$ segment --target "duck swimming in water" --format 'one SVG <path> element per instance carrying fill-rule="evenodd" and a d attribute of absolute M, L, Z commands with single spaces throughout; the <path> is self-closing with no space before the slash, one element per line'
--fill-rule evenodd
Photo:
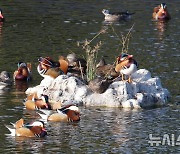
<path fill-rule="evenodd" d="M 32 64 L 28 63 L 27 64 L 23 62 L 19 62 L 18 65 L 18 69 L 15 71 L 13 76 L 15 80 L 18 80 L 27 81 L 31 80 L 31 65 Z"/>
<path fill-rule="evenodd" d="M 2 71 L 0 74 L 0 89 L 2 89 L 6 87 L 7 86 L 12 84 L 12 82 L 10 78 L 10 74 L 6 71 Z"/>
<path fill-rule="evenodd" d="M 102 12 L 103 13 L 105 17 L 105 21 L 113 22 L 114 21 L 126 20 L 130 18 L 131 18 L 132 15 L 136 13 L 129 13 L 128 11 L 124 12 L 115 12 L 111 13 L 109 10 L 105 9 L 103 9 Z"/>
<path fill-rule="evenodd" d="M 51 108 L 51 106 L 48 100 L 48 96 L 47 95 L 43 95 L 42 94 L 41 99 L 33 97 L 32 99 L 27 99 L 24 103 L 24 104 L 26 108 L 27 109 L 31 110 L 42 109 L 46 109 L 50 110 Z"/>
<path fill-rule="evenodd" d="M 47 131 L 45 129 L 44 122 L 40 121 L 35 121 L 30 123 L 24 124 L 24 119 L 22 119 L 18 120 L 16 123 L 12 123 L 11 122 L 12 126 L 7 126 L 6 124 L 7 129 L 8 128 L 11 133 L 10 135 L 13 136 L 30 137 L 45 137 L 47 135 Z"/>
<path fill-rule="evenodd" d="M 74 105 L 69 105 L 64 107 L 63 107 L 60 109 L 56 109 L 58 110 L 54 113 L 51 113 L 51 111 L 45 110 L 39 110 L 41 111 L 45 114 L 42 114 L 38 113 L 42 119 L 46 121 L 61 122 L 75 122 L 80 121 L 80 112 L 78 107 Z"/>
<path fill-rule="evenodd" d="M 122 81 L 126 80 L 124 79 L 124 75 L 128 76 L 129 77 L 127 81 L 130 83 L 132 82 L 131 75 L 132 74 L 135 72 L 136 72 L 137 68 L 137 62 L 133 59 L 133 55 L 125 54 L 127 53 L 122 53 L 117 59 L 116 66 L 115 68 L 116 72 L 120 72 L 122 76 Z"/>
<path fill-rule="evenodd" d="M 41 95 L 40 99 L 37 95 L 37 93 L 33 93 L 33 94 L 28 95 L 26 99 L 24 100 L 23 104 L 24 104 L 26 109 L 31 110 L 37 110 L 41 109 L 54 110 L 60 109 L 62 104 L 61 102 L 57 102 L 49 100 L 48 96 L 46 95 Z"/>
<path fill-rule="evenodd" d="M 0 22 L 4 22 L 5 20 L 5 19 L 2 13 L 2 10 L 0 8 Z"/>
<path fill-rule="evenodd" d="M 160 5 L 154 8 L 152 17 L 156 20 L 167 20 L 171 19 L 170 15 L 167 9 L 167 5 L 165 3 L 161 3 Z"/>

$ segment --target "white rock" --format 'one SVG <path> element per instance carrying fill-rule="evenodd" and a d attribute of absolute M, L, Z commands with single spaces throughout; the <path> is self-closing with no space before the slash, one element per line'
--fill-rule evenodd
<path fill-rule="evenodd" d="M 55 79 L 47 78 L 42 81 L 40 85 L 33 88 L 29 88 L 25 93 L 30 93 L 36 91 L 40 94 L 42 93 L 48 95 L 50 99 L 56 101 L 60 101 L 65 104 L 72 103 L 82 104 L 86 106 L 101 106 L 112 107 L 135 108 L 146 108 L 156 106 L 162 106 L 167 104 L 168 100 L 169 94 L 168 90 L 162 87 L 160 79 L 158 77 L 152 78 L 149 71 L 144 69 L 140 69 L 135 72 L 132 76 L 133 82 L 129 83 L 124 81 L 117 81 L 112 83 L 104 93 L 100 94 L 96 93 L 92 93 L 86 85 L 82 81 L 75 77 L 64 75 L 59 76 Z"/>

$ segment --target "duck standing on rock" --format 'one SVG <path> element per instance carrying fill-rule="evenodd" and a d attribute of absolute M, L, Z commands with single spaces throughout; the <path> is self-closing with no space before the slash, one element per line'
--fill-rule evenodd
<path fill-rule="evenodd" d="M 105 16 L 105 21 L 113 22 L 114 21 L 127 20 L 127 19 L 131 18 L 132 15 L 136 13 L 129 13 L 128 11 L 124 12 L 114 12 L 112 14 L 109 10 L 105 9 L 103 9 L 102 12 Z"/>
<path fill-rule="evenodd" d="M 105 60 L 104 59 L 103 57 L 96 66 L 96 78 L 90 81 L 89 80 L 88 86 L 93 92 L 98 93 L 102 93 L 106 91 L 106 90 L 113 81 L 113 80 L 119 76 L 119 72 L 116 72 L 115 70 L 115 66 L 110 64 L 106 64 Z"/>
<path fill-rule="evenodd" d="M 160 4 L 159 6 L 155 7 L 153 11 L 153 15 L 152 15 L 155 20 L 167 20 L 171 19 L 170 15 L 167 9 L 167 5 L 164 3 Z"/>
<path fill-rule="evenodd" d="M 69 63 L 68 72 L 74 75 L 75 76 L 80 76 L 78 77 L 82 76 L 81 77 L 86 74 L 87 64 L 86 60 L 82 58 L 77 58 L 75 53 L 72 53 L 67 55 L 67 59 Z"/>
<path fill-rule="evenodd" d="M 13 76 L 15 80 L 18 80 L 27 81 L 31 80 L 31 65 L 32 64 L 28 63 L 27 64 L 23 62 L 19 62 L 18 65 L 18 69 L 15 71 Z"/>
<path fill-rule="evenodd" d="M 68 63 L 62 55 L 61 57 L 60 55 L 59 60 L 60 61 L 56 62 L 49 57 L 44 57 L 46 58 L 41 57 L 38 59 L 39 63 L 38 67 L 37 68 L 39 74 L 44 77 L 44 75 L 48 75 L 54 78 L 55 78 L 61 74 L 63 73 L 66 74 L 68 69 Z"/>
<path fill-rule="evenodd" d="M 129 76 L 127 81 L 130 83 L 132 82 L 131 75 L 132 74 L 135 72 L 136 72 L 137 68 L 137 62 L 133 59 L 133 55 L 125 54 L 127 53 L 122 53 L 117 59 L 116 66 L 115 68 L 116 72 L 120 72 L 122 76 L 122 81 L 126 80 L 124 79 L 124 75 Z"/>
<path fill-rule="evenodd" d="M 47 135 L 47 131 L 45 129 L 44 122 L 40 121 L 35 121 L 31 123 L 24 124 L 24 119 L 21 119 L 19 120 L 15 123 L 11 123 L 13 127 L 13 128 L 9 126 L 6 125 L 6 126 L 9 130 L 12 133 L 9 135 L 14 136 L 29 137 L 45 137 Z"/>

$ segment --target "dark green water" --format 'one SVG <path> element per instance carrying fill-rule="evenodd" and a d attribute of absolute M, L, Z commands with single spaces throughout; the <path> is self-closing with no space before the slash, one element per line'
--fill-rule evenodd
<path fill-rule="evenodd" d="M 0 6 L 7 21 L 0 25 L 0 71 L 4 70 L 8 71 L 12 74 L 17 67 L 17 62 L 22 61 L 31 62 L 33 66 L 33 81 L 28 84 L 14 84 L 10 89 L 0 92 L 0 125 L 1 129 L 0 144 L 0 153 L 101 153 L 159 153 L 163 152 L 170 153 L 180 153 L 180 145 L 173 146 L 168 144 L 157 146 L 150 146 L 149 142 L 149 134 L 162 138 L 164 134 L 170 135 L 175 134 L 176 140 L 180 134 L 179 123 L 179 118 L 180 106 L 176 104 L 180 103 L 180 75 L 179 71 L 180 43 L 180 26 L 179 9 L 180 5 L 179 0 L 166 1 L 172 20 L 166 23 L 156 22 L 152 21 L 151 16 L 153 7 L 162 2 L 160 1 L 130 0 L 126 1 L 108 0 L 99 1 L 81 0 L 77 1 L 71 0 L 0 0 Z M 133 24 L 135 24 L 132 33 L 132 38 L 129 45 L 129 53 L 133 54 L 139 64 L 139 68 L 145 68 L 152 72 L 152 76 L 160 76 L 163 86 L 169 90 L 171 94 L 171 99 L 168 107 L 146 110 L 130 111 L 118 109 L 94 108 L 87 108 L 81 107 L 81 120 L 78 124 L 52 123 L 47 123 L 48 136 L 43 139 L 29 139 L 9 137 L 5 135 L 10 132 L 3 126 L 17 120 L 22 117 L 28 120 L 38 118 L 36 112 L 26 111 L 23 107 L 22 101 L 27 96 L 23 93 L 28 87 L 37 85 L 42 79 L 38 74 L 36 70 L 38 63 L 37 59 L 41 56 L 50 56 L 55 59 L 61 55 L 66 55 L 71 52 L 75 52 L 78 56 L 83 56 L 86 54 L 76 45 L 78 41 L 82 41 L 86 39 L 92 39 L 101 29 L 108 29 L 106 33 L 99 36 L 93 43 L 95 43 L 101 40 L 104 44 L 99 52 L 99 57 L 104 56 L 108 63 L 113 63 L 114 59 L 120 53 L 119 40 L 112 30 L 111 26 L 104 23 L 101 11 L 104 8 L 116 11 L 129 10 L 136 13 L 130 21 L 115 23 L 112 25 L 118 35 L 125 35 Z"/>

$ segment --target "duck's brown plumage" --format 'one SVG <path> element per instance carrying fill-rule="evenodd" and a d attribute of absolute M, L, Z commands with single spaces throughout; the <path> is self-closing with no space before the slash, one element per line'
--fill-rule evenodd
<path fill-rule="evenodd" d="M 153 11 L 152 17 L 157 20 L 167 20 L 171 19 L 171 17 L 168 11 L 167 7 L 165 3 L 162 3 L 162 4 L 154 8 Z"/>

